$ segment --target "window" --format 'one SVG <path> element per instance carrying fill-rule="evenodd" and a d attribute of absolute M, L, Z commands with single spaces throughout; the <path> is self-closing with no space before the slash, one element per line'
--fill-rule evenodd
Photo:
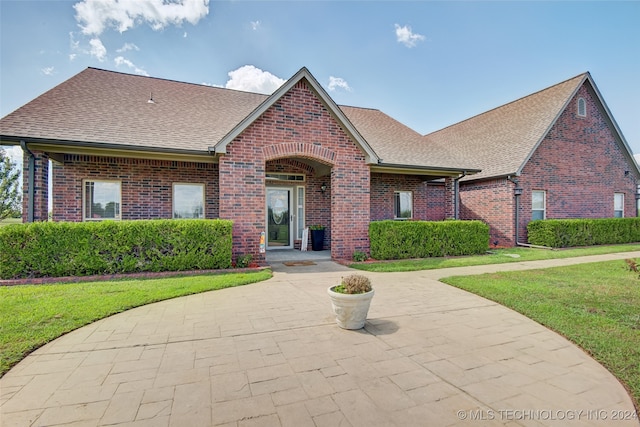
<path fill-rule="evenodd" d="M 619 218 L 625 217 L 624 216 L 624 193 L 614 193 L 614 217 Z"/>
<path fill-rule="evenodd" d="M 192 219 L 199 219 L 204 218 L 204 184 L 173 183 L 173 218 Z"/>
<path fill-rule="evenodd" d="M 83 194 L 83 219 L 86 221 L 93 221 L 109 219 L 121 220 L 121 181 L 84 180 L 83 185 L 84 189 Z"/>
<path fill-rule="evenodd" d="M 408 219 L 412 218 L 412 193 L 407 191 L 395 191 L 394 194 L 394 213 L 395 219 Z"/>
<path fill-rule="evenodd" d="M 577 112 L 578 116 L 582 117 L 586 117 L 587 113 L 586 108 L 586 102 L 584 98 L 578 98 L 577 105 Z"/>
<path fill-rule="evenodd" d="M 532 220 L 546 219 L 546 191 L 532 191 Z"/>

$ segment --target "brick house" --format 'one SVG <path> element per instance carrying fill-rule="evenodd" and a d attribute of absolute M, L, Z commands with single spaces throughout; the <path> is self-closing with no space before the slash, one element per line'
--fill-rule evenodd
<path fill-rule="evenodd" d="M 527 242 L 526 226 L 532 219 L 597 218 L 637 216 L 637 187 L 640 176 L 637 164 L 629 147 L 589 73 L 585 73 L 578 76 L 426 136 L 431 143 L 445 144 L 465 158 L 476 159 L 475 165 L 483 171 L 460 179 L 460 218 L 465 219 L 479 219 L 489 223 L 491 230 L 491 244 L 495 246 L 512 246 L 520 242 Z"/>
<path fill-rule="evenodd" d="M 23 221 L 47 220 L 49 160 L 52 166 L 52 213 L 54 221 L 92 221 L 106 219 L 221 218 L 234 220 L 233 255 L 252 254 L 260 264 L 266 260 L 260 244 L 263 231 L 265 250 L 300 247 L 304 228 L 320 223 L 326 227 L 325 244 L 334 259 L 349 259 L 355 251 L 369 251 L 368 225 L 371 220 L 398 219 L 442 220 L 447 218 L 482 219 L 491 225 L 493 245 L 515 245 L 516 214 L 519 241 L 524 241 L 526 223 L 535 217 L 590 217 L 635 216 L 635 192 L 640 173 L 629 148 L 588 73 L 427 136 L 422 136 L 378 110 L 337 105 L 305 67 L 269 96 L 88 68 L 0 120 L 0 144 L 21 144 L 24 154 Z"/>

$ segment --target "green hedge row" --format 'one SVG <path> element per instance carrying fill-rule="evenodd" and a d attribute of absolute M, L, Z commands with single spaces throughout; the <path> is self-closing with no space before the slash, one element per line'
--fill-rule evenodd
<path fill-rule="evenodd" d="M 401 259 L 467 255 L 485 253 L 489 246 L 489 226 L 481 221 L 400 221 L 384 220 L 370 223 L 369 230 L 371 256 L 375 259 Z"/>
<path fill-rule="evenodd" d="M 532 221 L 527 225 L 529 243 L 539 245 L 557 248 L 566 247 L 585 246 L 628 243 L 640 241 L 640 218 L 607 218 L 603 219 L 553 219 Z"/>
<path fill-rule="evenodd" d="M 137 221 L 113 221 L 76 223 L 66 222 L 45 222 L 11 225 L 0 228 L 0 279 L 74 276 L 142 272 L 179 271 L 198 269 L 218 269 L 231 267 L 232 235 L 232 222 L 227 220 L 143 220 Z"/>

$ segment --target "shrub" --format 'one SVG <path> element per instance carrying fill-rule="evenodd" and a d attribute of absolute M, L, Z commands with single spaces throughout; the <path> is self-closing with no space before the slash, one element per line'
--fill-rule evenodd
<path fill-rule="evenodd" d="M 334 290 L 336 292 L 346 294 L 359 294 L 363 293 L 370 292 L 372 289 L 369 278 L 360 274 L 352 274 L 341 279 L 341 284 L 335 287 Z"/>
<path fill-rule="evenodd" d="M 76 223 L 62 222 L 43 222 L 13 225 L 0 228 L 0 278 L 9 279 L 45 277 L 77 276 L 141 272 L 180 271 L 196 269 L 213 269 L 228 268 L 231 264 L 232 232 L 232 222 L 225 220 L 142 220 L 138 221 L 113 221 Z"/>
<path fill-rule="evenodd" d="M 532 221 L 527 225 L 529 243 L 557 248 L 564 247 L 585 246 L 628 243 L 640 241 L 640 218 L 605 218 L 603 219 L 553 219 Z"/>
<path fill-rule="evenodd" d="M 249 266 L 253 258 L 254 257 L 250 254 L 246 254 L 242 255 L 238 255 L 236 262 L 236 267 L 239 268 L 245 268 Z"/>
<path fill-rule="evenodd" d="M 368 258 L 367 254 L 365 252 L 359 251 L 354 251 L 353 256 L 352 254 L 353 261 L 358 262 L 363 262 L 367 260 Z"/>
<path fill-rule="evenodd" d="M 376 259 L 401 259 L 467 255 L 483 253 L 488 249 L 489 241 L 489 226 L 481 221 L 399 221 L 384 220 L 370 223 L 369 232 L 371 251 L 371 256 Z"/>

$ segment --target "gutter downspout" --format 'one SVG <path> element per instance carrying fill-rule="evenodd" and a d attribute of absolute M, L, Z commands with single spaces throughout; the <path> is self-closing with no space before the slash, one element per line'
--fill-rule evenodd
<path fill-rule="evenodd" d="M 459 218 L 459 180 L 463 178 L 467 175 L 466 171 L 463 171 L 460 177 L 454 179 L 454 219 L 458 220 Z"/>
<path fill-rule="evenodd" d="M 519 199 L 522 194 L 523 190 L 519 185 L 519 182 L 515 179 L 514 179 L 509 175 L 506 179 L 515 184 L 514 192 L 515 202 L 515 232 L 516 236 L 515 240 L 516 246 L 521 246 L 533 248 L 553 250 L 555 248 L 544 246 L 518 242 L 519 234 Z"/>
<path fill-rule="evenodd" d="M 519 182 L 510 175 L 506 179 L 511 182 L 515 185 L 514 191 L 515 205 L 515 240 L 516 246 L 520 245 L 524 246 L 528 246 L 527 244 L 523 244 L 518 241 L 519 239 L 519 200 L 523 190 L 519 185 Z"/>
<path fill-rule="evenodd" d="M 35 184 L 35 155 L 29 150 L 25 141 L 21 139 L 20 144 L 23 151 L 29 155 L 28 170 L 29 174 L 28 189 L 27 221 L 28 222 L 34 222 L 35 196 L 34 198 Z"/>

